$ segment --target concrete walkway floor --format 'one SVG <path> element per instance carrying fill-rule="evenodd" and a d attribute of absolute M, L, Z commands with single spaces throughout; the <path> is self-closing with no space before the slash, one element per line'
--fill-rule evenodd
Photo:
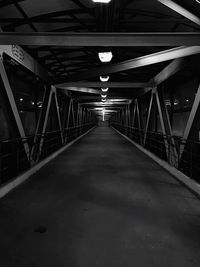
<path fill-rule="evenodd" d="M 23 267 L 170 267 L 200 267 L 200 202 L 195 196 L 160 167 L 126 140 L 111 129 L 99 127 L 71 147 L 36 174 L 30 180 L 8 195 L 0 201 L 0 267 L 12 266 Z"/>

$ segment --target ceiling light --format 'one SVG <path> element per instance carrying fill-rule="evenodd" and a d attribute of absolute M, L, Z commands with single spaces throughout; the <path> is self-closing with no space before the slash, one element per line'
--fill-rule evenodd
<path fill-rule="evenodd" d="M 101 88 L 102 92 L 107 92 L 109 88 Z"/>
<path fill-rule="evenodd" d="M 108 3 L 112 0 L 93 0 L 94 3 Z"/>
<path fill-rule="evenodd" d="M 103 107 L 102 113 L 103 117 L 103 121 L 105 121 L 105 109 Z"/>
<path fill-rule="evenodd" d="M 108 96 L 106 95 L 101 95 L 102 98 L 106 98 Z"/>
<path fill-rule="evenodd" d="M 98 55 L 101 62 L 110 62 L 111 61 L 113 56 L 112 52 L 99 52 Z"/>
<path fill-rule="evenodd" d="M 200 4 L 200 0 L 195 0 L 196 2 Z"/>
<path fill-rule="evenodd" d="M 108 82 L 110 77 L 108 76 L 100 76 L 101 83 L 102 82 Z"/>

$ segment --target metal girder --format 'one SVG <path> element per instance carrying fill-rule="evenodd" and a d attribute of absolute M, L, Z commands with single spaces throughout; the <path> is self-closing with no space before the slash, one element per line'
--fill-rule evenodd
<path fill-rule="evenodd" d="M 192 128 L 194 125 L 195 119 L 198 119 L 199 121 L 200 104 L 200 85 L 199 85 L 194 101 L 189 117 L 187 123 L 183 136 L 184 144 L 183 142 L 180 146 L 180 150 L 179 159 L 181 161 L 184 150 L 187 140 L 191 134 Z"/>
<path fill-rule="evenodd" d="M 137 99 L 135 99 L 134 105 L 133 116 L 132 125 L 130 126 L 134 127 L 135 123 L 136 113 L 136 107 Z"/>
<path fill-rule="evenodd" d="M 74 88 L 85 87 L 83 88 L 88 87 L 86 88 L 90 87 L 95 88 L 95 87 L 100 88 L 144 88 L 148 86 L 149 85 L 148 83 L 134 82 L 131 83 L 131 82 L 95 82 L 67 82 L 69 83 L 56 84 L 55 87 L 62 88 L 62 89 L 72 87 Z"/>
<path fill-rule="evenodd" d="M 38 76 L 44 80 L 46 80 L 46 82 L 49 78 L 48 71 L 45 69 L 32 57 L 19 46 L 17 45 L 0 45 L 0 53 L 2 57 L 4 53 L 12 58 L 19 63 L 32 72 L 37 76 Z"/>
<path fill-rule="evenodd" d="M 58 89 L 65 90 L 80 92 L 94 94 L 100 95 L 102 92 L 103 91 L 91 88 L 75 87 L 57 87 Z"/>
<path fill-rule="evenodd" d="M 182 58 L 178 59 L 173 60 L 167 67 L 166 67 L 154 77 L 155 78 L 150 79 L 149 84 L 150 86 L 143 89 L 137 94 L 137 97 L 140 97 L 148 92 L 150 92 L 151 91 L 153 87 L 157 86 L 169 78 L 182 69 L 186 66 L 186 63 L 184 59 Z"/>
<path fill-rule="evenodd" d="M 1 58 L 0 60 L 0 73 L 1 77 L 5 90 L 6 95 L 8 99 L 10 107 L 11 107 L 13 118 L 14 116 L 15 121 L 19 134 L 23 141 L 22 141 L 25 153 L 28 160 L 29 162 L 30 152 L 29 146 L 26 139 L 26 136 L 21 119 L 17 108 L 12 90 L 8 79 L 7 74 Z"/>
<path fill-rule="evenodd" d="M 171 63 L 159 73 L 151 80 L 152 83 L 157 86 L 169 78 L 176 73 L 185 66 L 183 57 L 175 60 Z"/>
<path fill-rule="evenodd" d="M 45 133 L 48 119 L 51 103 L 53 91 L 53 88 L 51 87 L 46 87 L 45 90 L 45 92 L 43 100 L 42 111 L 41 109 L 39 120 L 37 125 L 36 134 L 34 138 L 33 146 L 31 152 L 31 157 L 32 164 L 33 164 L 39 160 L 42 150 L 42 148 L 44 140 L 44 136 L 43 136 Z"/>
<path fill-rule="evenodd" d="M 153 106 L 154 96 L 154 92 L 155 88 L 153 88 L 151 93 L 151 97 L 149 106 L 147 120 L 145 130 L 143 143 L 144 147 L 146 143 L 147 132 L 149 127 L 151 116 L 152 111 L 154 107 Z"/>
<path fill-rule="evenodd" d="M 87 12 L 80 9 L 66 9 L 68 10 L 64 10 L 52 12 L 36 16 L 33 17 L 29 17 L 29 22 L 25 19 L 22 20 L 14 23 L 12 23 L 8 25 L 4 26 L 4 29 L 12 29 L 20 26 L 31 22 L 31 23 L 35 21 L 36 20 L 42 20 L 50 18 L 62 17 L 71 15 L 72 14 L 83 14 Z"/>
<path fill-rule="evenodd" d="M 140 107 L 139 106 L 138 100 L 136 100 L 136 110 L 138 121 L 138 125 L 140 140 L 140 144 L 142 144 L 143 140 L 141 133 L 142 128 L 141 125 L 142 120 L 141 119 Z"/>
<path fill-rule="evenodd" d="M 181 32 L 175 33 L 167 32 L 163 33 L 159 32 L 143 33 L 74 33 L 52 32 L 26 32 L 28 33 L 20 32 L 5 32 L 0 34 L 0 44 L 7 44 L 30 45 L 40 45 L 63 46 L 82 46 L 97 46 L 95 47 L 105 46 L 109 47 L 130 46 L 130 47 L 137 46 L 176 46 L 185 45 L 190 46 L 199 45 L 200 41 L 200 32 Z"/>
<path fill-rule="evenodd" d="M 186 9 L 173 1 L 169 0 L 158 0 L 159 2 L 173 10 L 181 15 L 185 17 L 196 24 L 200 26 L 200 18 L 195 15 L 191 12 Z"/>
<path fill-rule="evenodd" d="M 60 115 L 58 102 L 57 95 L 57 91 L 55 87 L 53 86 L 52 85 L 53 92 L 54 90 L 54 95 L 56 107 L 56 113 L 59 127 L 61 138 L 62 144 L 64 144 L 63 134 L 62 131 L 62 127 Z"/>
<path fill-rule="evenodd" d="M 160 120 L 162 132 L 164 137 L 164 141 L 166 152 L 167 158 L 169 155 L 169 146 L 167 138 L 168 133 L 167 133 L 165 125 L 164 117 L 166 114 L 165 112 L 164 114 L 164 109 L 163 104 L 165 107 L 164 100 L 162 103 L 162 107 L 161 104 L 160 100 L 157 89 L 155 90 L 155 94 L 158 110 L 158 112 Z M 172 132 L 171 133 L 172 135 Z"/>
<path fill-rule="evenodd" d="M 176 149 L 175 142 L 173 134 L 172 129 L 170 122 L 169 116 L 167 108 L 165 104 L 162 87 L 160 90 L 156 90 L 155 95 L 156 93 L 156 97 L 158 109 L 161 125 L 163 133 L 163 135 L 168 135 L 166 136 L 170 137 L 170 140 L 165 140 L 165 145 L 169 163 L 175 167 L 178 167 L 178 154 Z"/>
<path fill-rule="evenodd" d="M 94 105 L 94 106 L 98 105 L 103 106 L 110 105 L 114 106 L 112 105 L 121 105 L 119 106 L 127 105 L 128 104 L 127 100 L 126 102 L 120 102 L 106 101 L 105 104 L 102 104 L 102 102 L 85 102 L 80 104 L 83 105 Z"/>
<path fill-rule="evenodd" d="M 139 57 L 129 60 L 114 64 L 103 66 L 89 70 L 84 72 L 79 72 L 81 73 L 69 76 L 68 75 L 68 80 L 72 80 L 76 81 L 85 80 L 94 77 L 102 75 L 107 75 L 107 74 L 119 72 L 146 66 L 179 58 L 189 56 L 200 53 L 200 46 L 192 46 L 188 47 L 182 46 L 175 48 L 166 50 L 156 53 L 151 54 L 141 57 Z"/>
<path fill-rule="evenodd" d="M 70 117 L 72 105 L 73 100 L 71 98 L 70 101 L 68 111 L 67 121 L 66 125 L 66 129 L 68 129 Z"/>

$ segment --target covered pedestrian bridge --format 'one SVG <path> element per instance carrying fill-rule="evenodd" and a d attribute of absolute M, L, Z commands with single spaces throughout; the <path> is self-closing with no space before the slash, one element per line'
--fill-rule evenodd
<path fill-rule="evenodd" d="M 196 0 L 133 0 L 51 0 L 47 2 L 35 0 L 0 0 L 0 256 L 0 266 L 7 267 L 46 267 L 62 266 L 77 267 L 170 267 L 198 267 L 200 263 L 199 251 L 200 247 L 200 169 L 199 165 L 200 155 L 200 2 Z"/>

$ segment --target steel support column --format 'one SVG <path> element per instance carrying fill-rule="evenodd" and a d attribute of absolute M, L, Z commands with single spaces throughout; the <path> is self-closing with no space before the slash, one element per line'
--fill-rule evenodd
<path fill-rule="evenodd" d="M 27 142 L 25 133 L 20 116 L 17 108 L 12 90 L 8 79 L 7 75 L 2 59 L 0 59 L 0 73 L 1 77 L 4 87 L 7 98 L 12 111 L 12 116 L 14 117 L 15 123 L 17 127 L 19 134 L 22 140 L 22 142 L 27 159 L 30 160 L 30 151 L 29 146 Z"/>
<path fill-rule="evenodd" d="M 199 120 L 200 116 L 200 85 L 199 85 L 194 101 L 189 117 L 187 123 L 183 136 L 184 144 L 183 142 L 180 146 L 180 153 L 179 158 L 181 162 L 182 157 L 186 144 L 187 140 L 192 133 L 192 131 L 195 126 L 195 120 L 197 122 L 196 120 Z"/>

